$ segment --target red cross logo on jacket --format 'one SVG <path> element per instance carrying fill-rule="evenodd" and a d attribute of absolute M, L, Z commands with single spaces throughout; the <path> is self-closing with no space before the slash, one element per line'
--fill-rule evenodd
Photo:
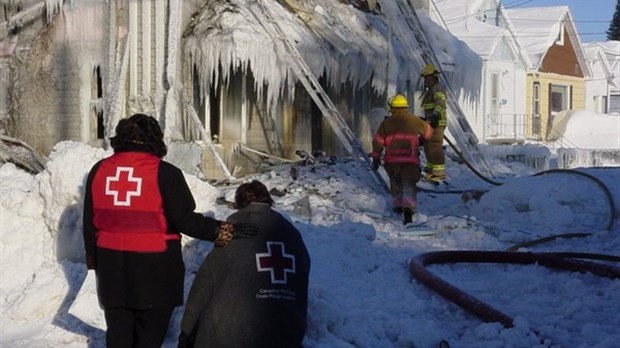
<path fill-rule="evenodd" d="M 285 243 L 269 241 L 267 244 L 268 253 L 256 253 L 256 260 L 257 270 L 260 272 L 270 272 L 272 284 L 287 284 L 287 273 L 295 273 L 295 256 L 291 254 L 286 254 L 284 244 Z"/>
<path fill-rule="evenodd" d="M 106 180 L 105 194 L 113 196 L 115 206 L 131 206 L 131 198 L 135 196 L 138 197 L 141 195 L 142 178 L 136 177 L 133 176 L 134 168 L 130 167 L 118 167 L 115 176 L 107 177 Z"/>

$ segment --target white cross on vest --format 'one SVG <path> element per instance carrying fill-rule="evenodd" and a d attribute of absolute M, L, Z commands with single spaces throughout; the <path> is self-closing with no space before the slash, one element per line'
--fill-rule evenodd
<path fill-rule="evenodd" d="M 133 176 L 134 167 L 118 167 L 115 176 L 111 176 L 106 178 L 105 194 L 113 196 L 114 206 L 130 206 L 132 197 L 139 197 L 141 194 L 141 190 L 142 178 L 136 177 Z"/>
<path fill-rule="evenodd" d="M 267 244 L 268 253 L 256 253 L 256 263 L 258 272 L 263 272 L 267 271 L 270 272 L 272 284 L 287 284 L 287 273 L 295 273 L 295 256 L 291 254 L 286 254 L 284 244 L 285 243 L 269 241 Z"/>

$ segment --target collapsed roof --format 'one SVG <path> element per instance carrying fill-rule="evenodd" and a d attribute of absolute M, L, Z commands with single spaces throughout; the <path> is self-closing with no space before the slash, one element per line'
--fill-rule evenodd
<path fill-rule="evenodd" d="M 263 0 L 263 4 L 297 49 L 315 76 L 324 76 L 329 86 L 339 86 L 349 81 L 357 89 L 370 83 L 378 94 L 400 91 L 419 82 L 419 72 L 425 63 L 413 34 L 406 37 L 395 37 L 394 26 L 407 26 L 406 19 L 394 3 L 390 1 L 381 3 L 380 11 L 363 11 L 357 6 L 333 0 L 308 0 L 303 2 L 294 0 Z M 269 23 L 257 2 L 249 0 L 226 0 L 207 2 L 192 20 L 184 35 L 184 54 L 190 57 L 191 63 L 197 67 L 202 88 L 209 86 L 221 78 L 225 81 L 229 79 L 231 71 L 240 70 L 245 73 L 250 69 L 254 77 L 255 88 L 260 96 L 266 87 L 269 101 L 274 101 L 286 91 L 293 91 L 296 80 L 287 57 L 278 47 L 278 39 L 270 37 L 265 28 Z M 450 70 L 452 90 L 463 90 L 469 94 L 478 94 L 480 77 L 472 74 L 471 64 L 479 64 L 479 57 L 465 45 L 422 14 L 420 18 L 444 71 Z"/>

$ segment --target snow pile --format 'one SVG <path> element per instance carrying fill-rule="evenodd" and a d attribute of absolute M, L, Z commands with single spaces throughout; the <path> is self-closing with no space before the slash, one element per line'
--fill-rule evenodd
<path fill-rule="evenodd" d="M 615 115 L 601 114 L 584 111 L 571 112 L 570 118 L 567 123 L 563 138 L 566 142 L 565 147 L 571 148 L 594 149 L 611 149 L 620 150 L 620 117 Z"/>

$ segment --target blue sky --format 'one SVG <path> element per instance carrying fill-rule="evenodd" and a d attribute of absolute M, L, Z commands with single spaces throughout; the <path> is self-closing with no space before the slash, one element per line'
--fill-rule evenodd
<path fill-rule="evenodd" d="M 547 6 L 553 6 L 564 5 L 569 6 L 573 20 L 580 35 L 580 39 L 582 43 L 594 41 L 607 41 L 605 32 L 609 29 L 609 24 L 613 16 L 615 9 L 617 0 L 503 0 L 502 3 L 505 8 L 517 8 Z"/>

